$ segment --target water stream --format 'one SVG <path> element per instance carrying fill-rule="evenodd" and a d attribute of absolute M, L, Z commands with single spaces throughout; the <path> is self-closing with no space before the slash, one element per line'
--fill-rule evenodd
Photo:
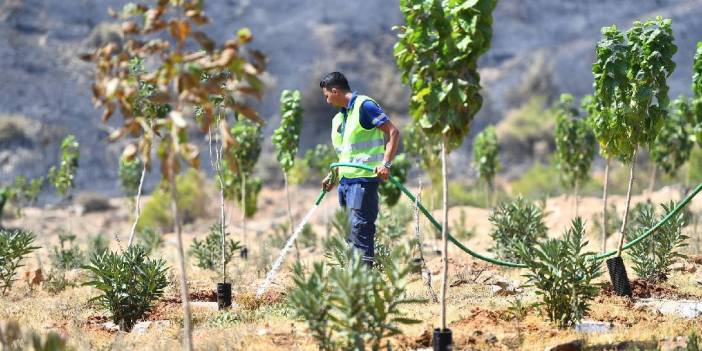
<path fill-rule="evenodd" d="M 275 278 L 287 254 L 292 247 L 295 241 L 299 234 L 302 230 L 304 226 L 310 219 L 319 206 L 320 205 L 316 205 L 312 207 L 297 226 L 292 234 L 281 251 L 278 257 L 274 263 L 271 269 L 268 273 L 264 281 L 261 285 L 256 292 L 256 298 L 260 298 L 267 289 L 270 284 Z"/>

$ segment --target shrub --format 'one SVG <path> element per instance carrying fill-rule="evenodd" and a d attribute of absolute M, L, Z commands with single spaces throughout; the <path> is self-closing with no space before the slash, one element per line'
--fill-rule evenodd
<path fill-rule="evenodd" d="M 12 286 L 17 269 L 23 266 L 22 261 L 24 257 L 38 248 L 32 245 L 37 237 L 30 231 L 22 230 L 12 230 L 0 228 L 0 292 L 4 295 Z"/>
<path fill-rule="evenodd" d="M 306 248 L 310 247 L 314 248 L 317 244 L 317 234 L 309 223 L 306 223 L 303 227 L 301 232 L 297 240 L 302 247 Z"/>
<path fill-rule="evenodd" d="M 191 222 L 205 214 L 207 202 L 207 195 L 203 190 L 205 186 L 203 178 L 197 171 L 190 169 L 187 172 L 176 177 L 176 186 L 178 197 L 178 207 L 181 211 L 181 220 L 185 223 Z M 171 211 L 171 196 L 164 183 L 152 193 L 151 198 L 145 203 L 136 229 L 140 231 L 147 227 L 152 228 L 157 228 L 164 231 L 173 229 L 173 221 Z"/>
<path fill-rule="evenodd" d="M 60 245 L 53 247 L 50 259 L 54 267 L 63 270 L 79 268 L 85 264 L 85 255 L 75 243 L 76 235 L 69 232 L 62 231 L 58 234 Z"/>
<path fill-rule="evenodd" d="M 670 271 L 670 267 L 677 258 L 687 257 L 678 250 L 688 245 L 684 242 L 689 238 L 681 232 L 685 224 L 684 219 L 684 213 L 679 212 L 663 225 L 654 233 L 629 249 L 628 254 L 633 263 L 633 269 L 639 277 L 651 282 L 658 282 L 666 280 Z M 671 201 L 667 204 L 661 204 L 664 212 L 661 217 L 657 218 L 653 205 L 639 207 L 634 209 L 636 214 L 633 219 L 634 225 L 634 230 L 627 231 L 627 240 L 632 240 L 641 235 L 674 209 L 675 203 Z"/>
<path fill-rule="evenodd" d="M 142 318 L 152 309 L 154 301 L 160 297 L 168 283 L 166 274 L 165 261 L 161 259 L 153 260 L 148 258 L 147 252 L 141 246 L 133 245 L 122 253 L 112 252 L 107 252 L 102 255 L 91 256 L 90 263 L 86 268 L 91 272 L 91 280 L 83 285 L 92 286 L 100 290 L 101 294 L 91 299 L 96 305 L 110 312 L 112 321 L 119 326 L 121 330 L 129 331 L 137 321 Z"/>
<path fill-rule="evenodd" d="M 90 238 L 88 254 L 90 255 L 97 254 L 102 254 L 109 250 L 109 241 L 103 234 L 98 234 Z"/>
<path fill-rule="evenodd" d="M 401 195 L 401 190 L 389 181 L 380 182 L 378 190 L 379 196 L 383 203 L 391 207 L 396 205 Z M 406 159 L 404 155 L 398 155 L 393 162 L 391 175 L 396 177 L 401 183 L 405 183 L 410 166 L 410 162 Z"/>
<path fill-rule="evenodd" d="M 314 263 L 312 273 L 306 274 L 299 262 L 295 263 L 293 278 L 295 286 L 290 294 L 290 306 L 298 317 L 305 320 L 320 350 L 354 349 L 354 350 L 390 348 L 387 338 L 401 333 L 398 327 L 404 324 L 420 323 L 420 321 L 405 318 L 399 309 L 402 305 L 418 301 L 405 298 L 406 279 L 411 267 L 406 261 L 407 255 L 404 247 L 399 247 L 393 251 L 389 258 L 383 262 L 384 271 L 369 268 L 362 260 L 358 252 L 354 252 L 340 237 L 333 237 L 329 244 L 335 248 L 330 266 L 322 262 Z"/>
<path fill-rule="evenodd" d="M 527 244 L 528 249 L 532 250 L 533 245 L 539 241 L 546 238 L 547 230 L 544 220 L 545 214 L 542 208 L 519 196 L 515 201 L 507 203 L 500 203 L 496 209 L 490 214 L 489 220 L 493 227 L 489 235 L 493 238 L 494 245 L 489 251 L 496 253 L 498 257 L 508 260 L 519 260 L 519 255 L 517 249 L 519 243 L 523 243 Z"/>
<path fill-rule="evenodd" d="M 291 170 L 289 175 L 291 183 L 296 184 L 301 184 L 310 183 L 319 184 L 324 177 L 329 171 L 330 164 L 337 161 L 337 156 L 335 151 L 330 145 L 324 144 L 319 144 L 314 147 L 305 151 L 303 158 L 298 162 L 296 162 Z"/>
<path fill-rule="evenodd" d="M 563 190 L 561 183 L 555 180 L 560 178 L 560 173 L 556 167 L 552 164 L 545 165 L 540 162 L 535 162 L 527 171 L 523 173 L 521 177 L 512 183 L 511 195 L 519 195 L 533 199 L 539 197 L 548 197 L 561 194 Z"/>
<path fill-rule="evenodd" d="M 196 239 L 193 240 L 190 251 L 190 255 L 195 257 L 197 266 L 204 269 L 208 269 L 213 271 L 217 271 L 221 268 L 222 260 L 222 241 L 221 224 L 217 223 L 210 226 L 209 233 L 203 242 Z M 229 238 L 226 242 L 226 248 L 224 260 L 225 265 L 229 263 L 234 256 L 235 252 L 241 248 L 239 242 Z M 228 234 L 225 227 L 225 239 Z"/>
<path fill-rule="evenodd" d="M 145 249 L 147 253 L 152 254 L 164 245 L 164 241 L 161 234 L 152 228 L 146 227 L 136 233 L 140 245 Z"/>
<path fill-rule="evenodd" d="M 601 262 L 595 259 L 592 252 L 582 252 L 587 243 L 584 239 L 585 231 L 582 221 L 579 217 L 573 220 L 571 228 L 567 229 L 562 239 L 550 239 L 543 243 L 535 242 L 517 242 L 517 251 L 522 262 L 527 265 L 527 272 L 524 276 L 537 289 L 536 294 L 540 296 L 542 301 L 537 304 L 544 307 L 548 315 L 549 320 L 560 328 L 572 327 L 588 313 L 590 301 L 595 298 L 598 292 L 598 287 L 592 281 L 601 275 Z"/>

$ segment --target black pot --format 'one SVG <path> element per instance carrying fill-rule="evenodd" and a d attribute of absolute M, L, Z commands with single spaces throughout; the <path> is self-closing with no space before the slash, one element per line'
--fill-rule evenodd
<path fill-rule="evenodd" d="M 608 269 L 613 289 L 616 295 L 621 296 L 626 296 L 631 297 L 632 293 L 630 283 L 623 260 L 621 256 L 617 256 L 606 260 L 606 264 Z"/>
<path fill-rule="evenodd" d="M 219 310 L 223 310 L 230 307 L 232 303 L 231 284 L 229 283 L 217 283 L 217 301 Z"/>
<path fill-rule="evenodd" d="M 440 330 L 439 328 L 435 328 L 433 332 L 433 336 L 432 340 L 433 350 L 436 351 L 452 351 L 452 333 L 450 329 L 446 329 Z"/>
<path fill-rule="evenodd" d="M 240 257 L 243 259 L 247 259 L 248 257 L 248 248 L 245 246 L 240 249 Z"/>

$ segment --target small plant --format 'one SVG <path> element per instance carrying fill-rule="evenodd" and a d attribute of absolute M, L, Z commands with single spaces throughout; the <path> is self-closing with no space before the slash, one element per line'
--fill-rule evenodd
<path fill-rule="evenodd" d="M 155 252 L 163 246 L 164 242 L 161 234 L 155 230 L 149 227 L 147 227 L 136 233 L 139 240 L 139 244 L 145 249 L 147 253 L 151 254 Z"/>
<path fill-rule="evenodd" d="M 98 254 L 102 254 L 109 250 L 109 241 L 103 234 L 98 234 L 90 238 L 89 245 L 88 255 Z"/>
<path fill-rule="evenodd" d="M 333 237 L 329 243 L 334 248 L 330 265 L 320 262 L 314 263 L 312 272 L 307 275 L 299 262 L 295 263 L 293 278 L 295 286 L 290 295 L 290 305 L 297 316 L 305 320 L 320 350 L 352 349 L 356 350 L 390 348 L 387 338 L 401 333 L 399 326 L 405 324 L 412 324 L 421 322 L 403 316 L 399 309 L 402 305 L 420 301 L 407 299 L 405 295 L 406 280 L 411 267 L 406 261 L 407 256 L 404 247 L 397 247 L 383 264 L 383 271 L 370 268 L 362 260 L 359 253 L 355 252 L 340 237 Z"/>
<path fill-rule="evenodd" d="M 519 243 L 525 243 L 528 250 L 533 250 L 534 244 L 546 238 L 547 230 L 544 220 L 545 214 L 542 208 L 519 196 L 515 201 L 507 203 L 501 203 L 490 215 L 489 220 L 493 227 L 490 233 L 495 245 L 489 251 L 496 253 L 500 258 L 510 260 L 517 260 L 520 258 L 517 250 Z"/>
<path fill-rule="evenodd" d="M 584 240 L 585 230 L 582 220 L 578 217 L 573 220 L 571 228 L 567 229 L 562 239 L 550 239 L 544 242 L 519 242 L 516 247 L 521 261 L 527 265 L 527 272 L 524 276 L 537 289 L 536 294 L 540 296 L 542 301 L 537 304 L 544 307 L 550 321 L 560 328 L 572 327 L 588 314 L 590 301 L 595 298 L 598 292 L 598 287 L 592 281 L 601 275 L 601 262 L 595 259 L 592 252 L 582 252 L 588 242 Z"/>
<path fill-rule="evenodd" d="M 317 234 L 309 223 L 306 223 L 303 227 L 301 232 L 298 238 L 298 241 L 302 247 L 307 248 L 312 248 L 316 247 L 317 243 Z"/>
<path fill-rule="evenodd" d="M 458 220 L 454 220 L 451 232 L 457 239 L 467 240 L 475 236 L 475 227 L 469 228 L 467 222 L 465 210 L 461 209 L 460 214 Z"/>
<path fill-rule="evenodd" d="M 79 268 L 83 266 L 85 262 L 85 255 L 75 242 L 76 238 L 75 234 L 68 232 L 62 231 L 58 234 L 60 245 L 53 247 L 50 259 L 54 267 L 58 269 L 65 270 Z"/>
<path fill-rule="evenodd" d="M 476 136 L 473 146 L 473 160 L 472 164 L 481 179 L 485 182 L 486 207 L 491 207 L 491 194 L 494 189 L 494 178 L 500 167 L 498 156 L 499 147 L 497 139 L 497 135 L 494 126 L 489 126 Z"/>
<path fill-rule="evenodd" d="M 60 194 L 65 197 L 70 195 L 69 190 L 74 187 L 74 179 L 78 166 L 79 154 L 79 144 L 74 135 L 69 135 L 63 139 L 60 147 L 61 151 L 61 160 L 58 170 L 55 165 L 51 167 L 48 174 L 48 178 Z"/>
<path fill-rule="evenodd" d="M 36 238 L 34 234 L 30 231 L 22 230 L 10 230 L 0 228 L 0 292 L 4 295 L 9 291 L 15 279 L 15 275 L 18 269 L 23 266 L 22 261 L 24 257 L 39 247 L 32 246 Z"/>
<path fill-rule="evenodd" d="M 686 351 L 700 351 L 702 346 L 702 345 L 700 345 L 701 341 L 699 335 L 697 335 L 696 331 L 693 329 L 688 336 L 687 339 Z"/>
<path fill-rule="evenodd" d="M 113 252 L 107 252 L 102 255 L 95 255 L 91 257 L 89 266 L 84 267 L 91 272 L 91 280 L 83 285 L 92 286 L 100 290 L 101 294 L 91 299 L 98 307 L 108 310 L 114 323 L 120 326 L 120 330 L 129 331 L 138 320 L 143 318 L 152 308 L 154 301 L 160 297 L 168 284 L 164 259 L 153 260 L 148 258 L 148 254 L 141 246 L 133 245 L 121 253 Z"/>
<path fill-rule="evenodd" d="M 208 235 L 203 242 L 194 238 L 190 251 L 190 255 L 195 257 L 197 266 L 201 268 L 216 271 L 221 267 L 222 261 L 222 242 L 221 223 L 210 225 L 210 230 Z M 225 250 L 224 265 L 228 264 L 232 259 L 237 251 L 241 248 L 238 241 L 231 239 L 226 241 L 227 245 Z M 225 237 L 228 235 L 225 225 Z"/>
<path fill-rule="evenodd" d="M 2 227 L 2 222 L 1 222 L 6 205 L 10 204 L 14 205 L 17 215 L 21 215 L 21 209 L 22 207 L 35 202 L 42 187 L 44 182 L 44 177 L 35 178 L 30 181 L 24 176 L 16 176 L 12 185 L 0 186 L 0 227 Z"/>
<path fill-rule="evenodd" d="M 69 287 L 75 287 L 79 285 L 75 281 L 67 279 L 64 270 L 60 269 L 53 269 L 47 276 L 42 285 L 42 288 L 46 291 L 53 294 L 59 293 Z"/>
<path fill-rule="evenodd" d="M 633 262 L 633 268 L 639 277 L 654 283 L 666 280 L 670 272 L 670 267 L 676 259 L 687 257 L 679 250 L 688 245 L 685 241 L 689 238 L 681 232 L 685 224 L 683 213 L 677 213 L 654 233 L 633 246 L 628 252 Z M 676 203 L 672 202 L 661 205 L 664 211 L 663 217 L 657 218 L 653 205 L 635 208 L 634 225 L 633 230 L 628 231 L 627 240 L 632 240 L 645 232 L 674 209 Z"/>

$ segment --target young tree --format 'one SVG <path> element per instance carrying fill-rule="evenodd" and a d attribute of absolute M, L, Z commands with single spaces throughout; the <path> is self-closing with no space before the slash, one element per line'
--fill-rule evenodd
<path fill-rule="evenodd" d="M 476 170 L 480 178 L 485 182 L 486 201 L 486 205 L 489 209 L 492 205 L 491 195 L 494 191 L 494 178 L 500 167 L 498 156 L 499 147 L 497 137 L 494 126 L 489 126 L 476 136 L 473 146 L 473 166 Z"/>
<path fill-rule="evenodd" d="M 48 178 L 55 188 L 57 192 L 65 198 L 69 198 L 73 195 L 69 191 L 75 187 L 74 178 L 78 168 L 80 152 L 79 151 L 79 144 L 74 135 L 68 135 L 63 140 L 60 147 L 61 151 L 60 163 L 57 169 L 55 165 L 51 167 L 48 174 Z"/>
<path fill-rule="evenodd" d="M 292 169 L 299 146 L 302 123 L 302 115 L 303 111 L 300 105 L 301 94 L 298 90 L 290 91 L 285 89 L 281 95 L 280 102 L 281 124 L 272 137 L 272 141 L 276 149 L 276 157 L 283 170 L 285 190 L 286 195 L 289 223 L 290 235 L 292 235 L 294 230 L 294 222 L 292 212 L 289 190 L 288 172 Z M 296 240 L 295 245 L 296 252 L 299 260 L 299 250 Z"/>
<path fill-rule="evenodd" d="M 107 122 L 116 110 L 120 111 L 124 122 L 121 128 L 110 135 L 110 140 L 116 140 L 128 134 L 138 138 L 143 163 L 150 163 L 151 144 L 158 142 L 157 151 L 163 177 L 169 181 L 171 193 L 171 207 L 178 246 L 181 291 L 184 315 L 184 332 L 183 347 L 192 351 L 192 334 L 186 271 L 175 180 L 175 176 L 181 169 L 181 159 L 194 167 L 199 167 L 199 149 L 188 141 L 190 129 L 208 132 L 213 119 L 214 109 L 210 96 L 221 95 L 226 108 L 250 119 L 260 120 L 255 110 L 245 104 L 246 96 L 260 97 L 264 85 L 258 77 L 265 68 L 265 57 L 259 52 L 245 48 L 252 39 L 251 31 L 245 28 L 238 31 L 237 37 L 219 47 L 200 27 L 210 22 L 203 12 L 204 0 L 186 0 L 172 1 L 160 0 L 151 6 L 130 3 L 125 6 L 119 15 L 125 40 L 121 47 L 111 41 L 83 58 L 96 61 L 95 82 L 92 87 L 96 106 L 104 108 L 103 121 Z M 138 110 L 141 83 L 154 86 L 147 99 L 158 104 L 160 118 L 150 119 L 150 115 Z M 148 73 L 140 74 L 136 80 L 129 75 L 129 61 L 138 57 L 149 64 Z M 232 150 L 235 144 L 225 125 L 219 128 L 226 151 Z M 195 106 L 202 109 L 203 117 L 195 120 L 193 110 Z M 202 79 L 223 71 L 230 72 L 211 79 Z M 196 124 L 199 128 L 190 128 Z"/>
<path fill-rule="evenodd" d="M 698 42 L 696 52 L 693 59 L 693 66 L 692 89 L 693 97 L 691 101 L 691 109 L 694 115 L 694 127 L 693 131 L 697 142 L 702 148 L 702 42 Z"/>
<path fill-rule="evenodd" d="M 569 94 L 562 94 L 559 103 L 556 108 L 557 113 L 555 133 L 556 151 L 556 160 L 558 169 L 560 170 L 561 180 L 564 184 L 574 190 L 575 204 L 575 216 L 577 217 L 579 213 L 579 187 L 585 183 L 589 178 L 589 173 L 591 165 L 595 152 L 595 137 L 587 124 L 586 119 L 578 119 L 579 115 L 579 111 L 573 100 L 573 96 Z"/>
<path fill-rule="evenodd" d="M 246 243 L 247 234 L 246 229 L 246 219 L 254 215 L 257 209 L 257 198 L 262 186 L 261 180 L 257 177 L 250 177 L 261 152 L 262 136 L 261 127 L 258 123 L 249 121 L 245 119 L 241 119 L 230 129 L 230 134 L 237 146 L 231 150 L 224 162 L 223 173 L 224 195 L 226 199 L 239 199 L 242 212 L 242 225 L 244 242 Z"/>
<path fill-rule="evenodd" d="M 394 49 L 394 54 L 404 82 L 410 86 L 412 92 L 410 111 L 413 118 L 428 135 L 441 136 L 441 150 L 443 189 L 442 259 L 441 320 L 441 331 L 446 331 L 446 297 L 448 261 L 447 256 L 448 194 L 446 154 L 461 144 L 468 131 L 471 121 L 482 105 L 477 64 L 479 57 L 488 50 L 492 36 L 492 12 L 496 5 L 496 0 L 479 0 L 467 2 L 456 0 L 400 0 L 400 7 L 407 25 L 399 27 L 399 40 Z"/>
<path fill-rule="evenodd" d="M 596 50 L 596 61 L 593 67 L 596 112 L 593 129 L 602 149 L 606 149 L 606 154 L 615 156 L 624 162 L 630 164 L 630 174 L 625 208 L 617 253 L 620 257 L 627 224 L 637 149 L 641 145 L 648 145 L 654 141 L 662 125 L 669 102 L 667 78 L 673 71 L 675 67 L 672 57 L 677 50 L 674 41 L 670 20 L 659 17 L 654 20 L 643 22 L 634 22 L 634 26 L 625 33 L 620 32 L 615 26 L 602 28 L 603 39 L 598 42 Z"/>
<path fill-rule="evenodd" d="M 649 192 L 654 191 L 657 169 L 660 168 L 668 175 L 674 175 L 681 166 L 689 159 L 694 143 L 690 134 L 691 124 L 694 117 L 689 104 L 685 97 L 680 97 L 673 101 L 667 117 L 661 130 L 655 140 L 650 146 L 650 154 L 653 161 L 651 178 L 649 188 Z"/>

